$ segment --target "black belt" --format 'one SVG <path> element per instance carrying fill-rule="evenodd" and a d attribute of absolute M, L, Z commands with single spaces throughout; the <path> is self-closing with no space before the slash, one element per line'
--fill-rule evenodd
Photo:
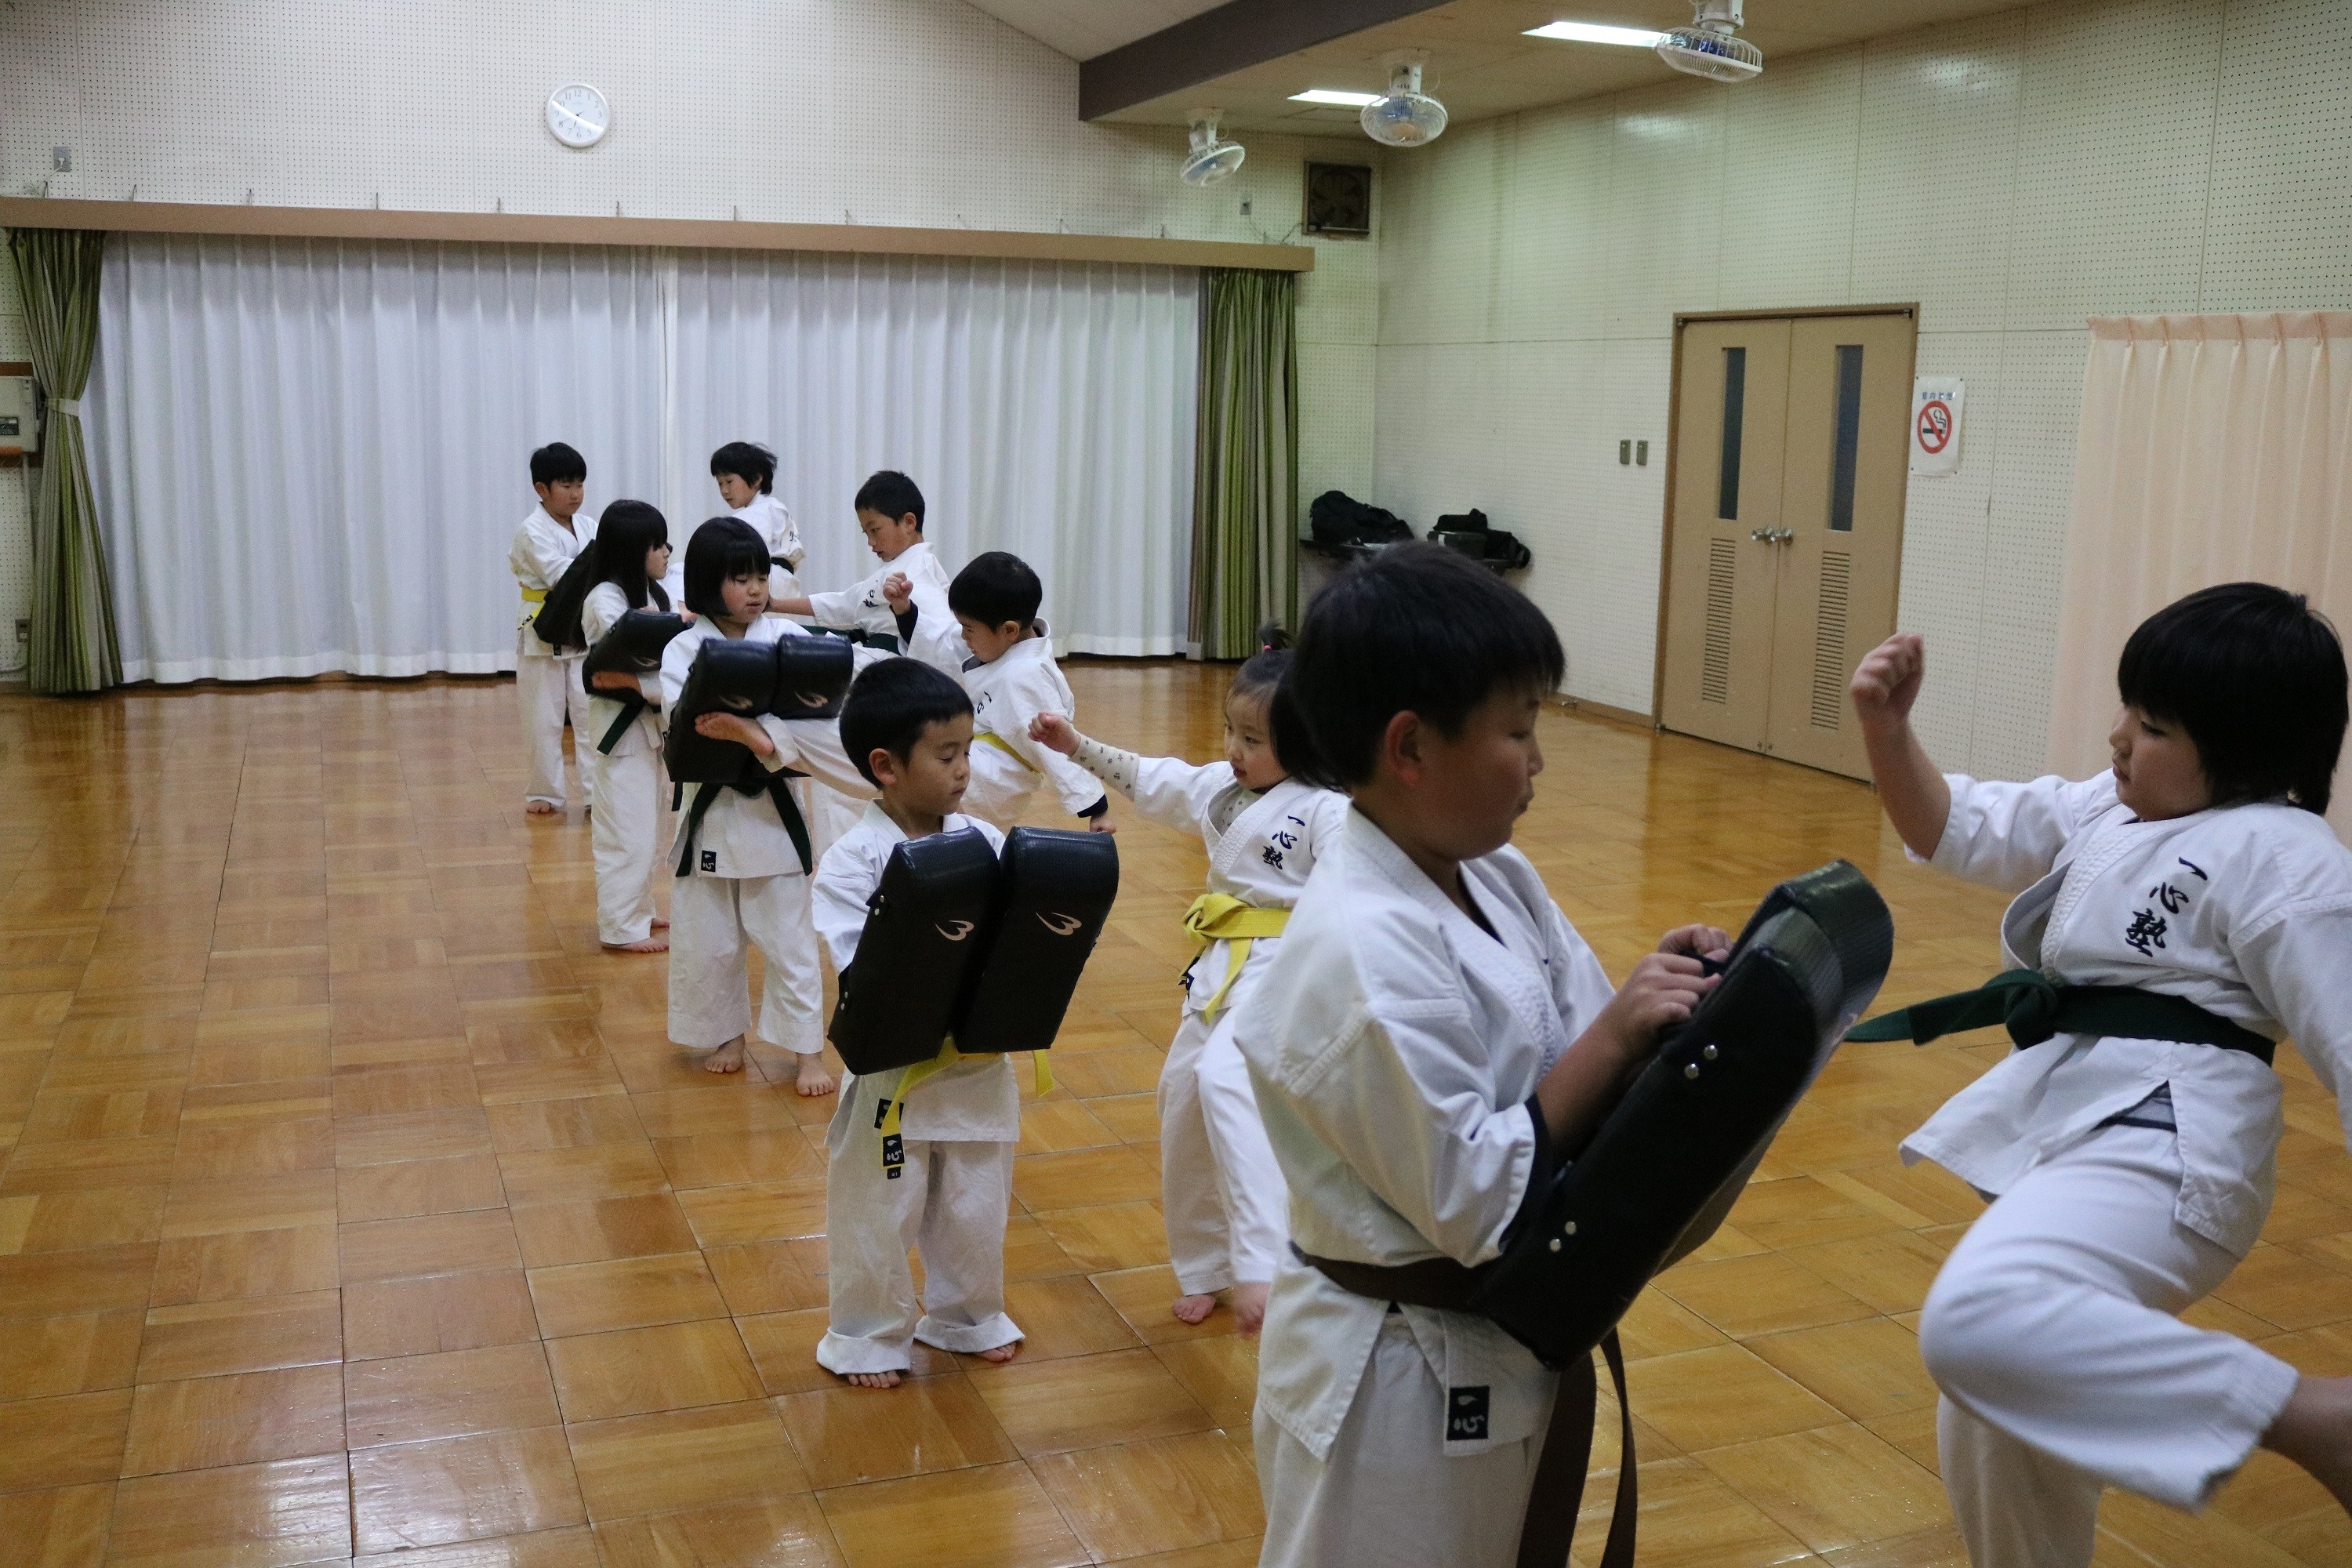
<path fill-rule="evenodd" d="M 691 874 L 695 844 L 699 826 L 719 791 L 731 788 L 745 795 L 769 795 L 794 847 L 804 876 L 813 873 L 813 854 L 808 831 L 789 787 L 789 780 L 804 775 L 789 769 L 771 771 L 749 758 L 743 773 L 730 784 L 698 784 L 680 835 L 680 853 L 675 875 L 682 879 Z M 685 786 L 674 785 L 674 807 Z"/>
<path fill-rule="evenodd" d="M 1574 1539 L 1583 1485 L 1589 1472 L 1598 1396 L 1597 1378 L 1589 1355 L 1560 1370 L 1559 1385 L 1523 1520 L 1516 1568 L 1565 1568 Z M 1293 1254 L 1345 1289 L 1369 1299 L 1446 1310 L 1474 1312 L 1471 1302 L 1492 1264 L 1472 1268 L 1443 1258 L 1391 1267 L 1325 1258 L 1305 1253 L 1293 1243 Z M 1635 1445 L 1621 1346 L 1614 1327 L 1599 1342 L 1612 1376 L 1621 1413 L 1621 1450 L 1619 1474 L 1610 1530 L 1596 1568 L 1632 1568 L 1637 1527 L 1638 1490 Z"/>
<path fill-rule="evenodd" d="M 621 707 L 621 712 L 596 745 L 598 753 L 608 755 L 638 716 L 647 710 L 650 705 L 639 693 L 624 690 L 614 697 Z"/>
<path fill-rule="evenodd" d="M 2207 1045 L 2252 1056 L 2268 1065 L 2274 1059 L 2273 1041 L 2182 998 L 2125 986 L 2060 985 L 2035 969 L 2006 971 L 1977 989 L 1914 1004 L 1851 1029 L 1845 1038 L 1859 1042 L 1909 1040 L 1923 1044 L 1945 1035 L 1995 1025 L 2003 1025 L 2019 1049 L 2039 1044 L 2061 1033 Z"/>

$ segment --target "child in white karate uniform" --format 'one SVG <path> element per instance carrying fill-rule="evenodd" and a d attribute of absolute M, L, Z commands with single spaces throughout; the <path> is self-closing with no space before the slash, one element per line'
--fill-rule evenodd
<path fill-rule="evenodd" d="M 592 807 L 592 838 L 596 876 L 600 943 L 615 950 L 647 953 L 667 952 L 669 942 L 655 933 L 669 925 L 657 912 L 653 890 L 663 873 L 668 833 L 657 680 L 648 683 L 627 672 L 608 670 L 596 675 L 590 693 L 588 723 L 576 736 Z M 608 505 L 592 545 L 598 581 L 583 604 L 583 629 L 592 648 L 632 609 L 670 610 L 670 601 L 662 583 L 672 553 L 665 518 L 648 502 L 624 500 Z"/>
<path fill-rule="evenodd" d="M 1558 1374 L 1486 1317 L 1355 1293 L 1316 1267 L 1316 1260 L 1449 1276 L 1496 1258 L 1551 1167 L 1577 1154 L 1663 1027 L 1683 1020 L 1711 986 L 1697 955 L 1727 952 L 1725 933 L 1699 925 L 1672 931 L 1617 992 L 1509 838 L 1542 766 L 1536 721 L 1565 668 L 1559 641 L 1540 611 L 1483 568 L 1440 546 L 1408 542 L 1335 579 L 1308 607 L 1286 684 L 1317 756 L 1280 726 L 1275 738 L 1294 774 L 1330 779 L 1353 801 L 1337 841 L 1320 853 L 1276 954 L 1240 1006 L 1235 1031 L 1289 1194 L 1292 1254 L 1278 1263 L 1261 1343 L 1254 1439 L 1267 1521 L 1261 1563 L 1286 1568 L 1501 1568 L 1514 1562 Z M 1575 1510 L 1574 1489 L 1543 1503 Z M 1455 1397 L 1476 1415 L 1448 1419 Z"/>
<path fill-rule="evenodd" d="M 1079 734 L 1060 714 L 1040 714 L 1031 735 L 1133 801 L 1145 818 L 1203 838 L 1210 856 L 1208 891 L 1187 910 L 1184 925 L 1202 949 L 1186 972 L 1183 1017 L 1160 1073 L 1158 1095 L 1164 1222 L 1180 1295 L 1172 1314 L 1186 1323 L 1201 1323 L 1213 1309 L 1216 1292 L 1231 1288 L 1235 1325 L 1245 1334 L 1257 1331 L 1286 1234 L 1286 1194 L 1234 1034 L 1234 1023 L 1249 988 L 1275 957 L 1289 911 L 1323 849 L 1334 842 L 1346 817 L 1346 797 L 1289 776 L 1273 743 L 1276 724 L 1298 722 L 1276 694 L 1291 657 L 1278 627 L 1261 630 L 1262 651 L 1243 665 L 1224 700 L 1226 759 L 1201 767 L 1176 758 L 1144 758 Z"/>
<path fill-rule="evenodd" d="M 1003 1247 L 1020 1121 L 1018 1088 L 1008 1056 L 982 1054 L 955 1059 L 905 1089 L 908 1068 L 851 1076 L 828 1130 L 827 1212 L 829 1324 L 815 1353 L 818 1363 L 860 1385 L 891 1388 L 910 1367 L 913 1341 L 999 1363 L 1015 1356 L 1022 1332 L 1004 1311 Z M 971 702 L 956 681 L 918 660 L 886 659 L 859 674 L 840 716 L 845 747 L 863 763 L 881 792 L 860 823 L 825 855 L 815 882 L 817 921 L 838 973 L 850 977 L 871 900 L 896 845 L 933 834 L 974 828 L 1001 852 L 1002 834 L 956 811 L 969 777 Z M 893 1173 L 883 1163 L 881 1111 L 898 1101 L 903 1163 Z M 921 1255 L 925 1279 L 919 1301 L 908 1260 L 910 1247 Z"/>
<path fill-rule="evenodd" d="M 713 1073 L 740 1071 L 752 1023 L 749 1003 L 748 947 L 758 946 L 766 970 L 757 1028 L 761 1038 L 796 1055 L 796 1086 L 802 1095 L 829 1094 L 835 1085 L 823 1060 L 822 983 L 808 888 L 811 870 L 781 814 L 798 805 L 782 789 L 747 795 L 730 786 L 698 785 L 679 792 L 680 855 L 672 896 L 668 1026 L 674 1043 L 711 1052 L 704 1065 Z M 706 642 L 730 637 L 772 644 L 781 637 L 812 635 L 766 612 L 770 563 L 764 542 L 747 523 L 730 517 L 707 521 L 690 540 L 686 563 L 687 606 L 698 618 L 666 648 L 660 673 L 664 712 L 674 712 L 698 649 Z M 809 766 L 809 757 L 824 750 L 833 722 L 709 712 L 694 719 L 698 733 L 742 744 L 766 775 Z"/>
<path fill-rule="evenodd" d="M 1032 737 L 1032 723 L 1042 712 L 1071 717 L 1076 704 L 1070 689 L 1055 663 L 1047 626 L 1037 617 L 1043 585 L 1028 563 L 1005 552 L 989 552 L 972 559 L 950 584 L 949 604 L 971 654 L 961 675 L 974 706 L 975 741 L 966 806 L 969 813 L 1005 830 L 1015 825 L 1040 784 L 1050 782 L 1063 808 L 1086 821 L 1090 830 L 1109 830 L 1108 800 L 1099 782 L 1074 761 Z"/>
<path fill-rule="evenodd" d="M 773 493 L 776 458 L 766 447 L 738 440 L 722 445 L 710 458 L 710 470 L 720 494 L 732 515 L 751 524 L 768 547 L 772 562 L 770 602 L 799 598 L 802 590 L 795 573 L 805 553 L 793 513 Z"/>
<path fill-rule="evenodd" d="M 2259 1444 L 2295 1460 L 2352 1504 L 2352 1379 L 2310 1377 L 2251 1342 L 2182 1323 L 2177 1315 L 2220 1286 L 2256 1240 L 2272 1201 L 2283 1096 L 2269 1052 L 2286 1035 L 2346 1114 L 2352 1106 L 2352 858 L 2322 818 L 2347 722 L 2347 669 L 2335 633 L 2296 595 L 2244 583 L 2192 594 L 2142 623 L 2122 652 L 2113 769 L 2090 780 L 2000 784 L 1937 773 L 1907 721 L 1925 673 L 1920 638 L 1898 635 L 1866 657 L 1851 685 L 1884 807 L 1913 855 L 1967 878 L 2020 891 L 2001 923 L 2009 974 L 1993 990 L 1918 1005 L 1859 1036 L 1903 1039 L 2008 1019 L 2018 1047 L 1904 1142 L 1905 1160 L 1932 1159 L 1993 1199 L 1940 1270 L 1918 1325 L 1923 1357 L 1942 1389 L 1937 1433 L 1945 1485 L 1977 1568 L 2077 1568 L 2092 1561 L 2100 1489 L 2115 1484 L 2187 1510 L 2200 1509 Z"/>
<path fill-rule="evenodd" d="M 882 566 L 847 589 L 780 600 L 775 607 L 781 614 L 809 616 L 817 626 L 856 633 L 870 641 L 921 659 L 956 677 L 971 656 L 948 604 L 949 577 L 924 535 L 926 503 L 920 489 L 905 474 L 884 469 L 872 475 L 858 489 L 853 504 L 862 534 Z"/>
<path fill-rule="evenodd" d="M 595 533 L 598 520 L 583 510 L 585 464 L 579 451 L 557 441 L 534 450 L 529 464 L 539 504 L 519 527 L 510 546 L 509 564 L 521 594 L 516 667 L 519 711 L 530 772 L 526 786 L 526 812 L 536 816 L 561 814 L 566 803 L 562 742 L 567 713 L 576 736 L 585 733 L 590 713 L 579 668 L 585 650 L 558 650 L 539 637 L 532 624 L 549 592 Z"/>

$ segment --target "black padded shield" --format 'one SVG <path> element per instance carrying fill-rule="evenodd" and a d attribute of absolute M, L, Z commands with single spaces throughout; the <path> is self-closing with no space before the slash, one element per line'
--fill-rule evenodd
<path fill-rule="evenodd" d="M 775 687 L 769 711 L 784 720 L 837 718 L 842 700 L 855 674 L 855 649 L 846 639 L 827 635 L 803 637 L 786 635 L 775 643 Z"/>
<path fill-rule="evenodd" d="M 712 639 L 698 647 L 678 699 L 667 714 L 663 757 L 670 778 L 679 784 L 730 783 L 742 776 L 751 751 L 739 742 L 703 736 L 697 731 L 694 720 L 708 712 L 729 712 L 754 720 L 768 711 L 775 695 L 776 664 L 772 645 L 743 639 Z"/>
<path fill-rule="evenodd" d="M 658 673 L 662 655 L 669 641 L 685 629 L 687 623 L 679 615 L 646 609 L 628 610 L 589 651 L 583 664 L 583 675 L 593 692 L 593 678 L 599 673 L 616 672 L 641 678 Z"/>
<path fill-rule="evenodd" d="M 969 828 L 896 845 L 868 905 L 868 917 L 851 968 L 845 977 L 827 1035 L 853 1073 L 879 1072 L 930 1059 L 948 1037 L 965 976 L 979 956 L 999 874 L 996 856 L 982 833 Z"/>
<path fill-rule="evenodd" d="M 967 1053 L 1046 1049 L 1053 1044 L 1088 957 L 1103 929 L 1118 890 L 1118 867 L 1115 839 L 1111 834 L 1024 827 L 1014 827 L 1006 838 L 999 891 L 986 950 L 955 1026 L 958 1047 Z"/>
<path fill-rule="evenodd" d="M 1666 1038 L 1575 1163 L 1558 1172 L 1479 1289 L 1475 1305 L 1549 1363 L 1566 1365 L 1589 1355 L 1655 1274 L 1703 1243 L 1721 1223 L 1793 1106 L 1879 988 L 1892 953 L 1892 921 L 1881 898 L 1855 867 L 1839 861 L 1774 889 L 1744 931 L 1717 985 L 1688 1021 Z"/>

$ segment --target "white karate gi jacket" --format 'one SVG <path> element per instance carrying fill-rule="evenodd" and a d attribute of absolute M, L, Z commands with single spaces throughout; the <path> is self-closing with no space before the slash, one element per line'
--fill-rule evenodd
<path fill-rule="evenodd" d="M 871 636 L 898 637 L 898 623 L 883 595 L 883 585 L 891 575 L 904 574 L 910 583 L 910 599 L 918 613 L 913 637 L 904 652 L 961 679 L 964 663 L 972 656 L 946 598 L 950 578 L 928 542 L 918 541 L 847 590 L 809 595 L 813 619 L 820 626 L 844 629 L 857 628 Z"/>
<path fill-rule="evenodd" d="M 1530 1101 L 1539 1080 L 1614 994 L 1599 962 L 1562 915 L 1525 856 L 1509 847 L 1461 866 L 1465 884 L 1501 942 L 1465 916 L 1368 817 L 1351 810 L 1301 893 L 1279 951 L 1240 1008 L 1235 1030 L 1289 1194 L 1291 1239 L 1307 1254 L 1390 1267 L 1443 1256 L 1471 1267 L 1496 1257 L 1526 1200 L 1539 1151 Z M 1357 1394 L 1388 1305 L 1348 1291 L 1295 1259 L 1285 1259 L 1275 1279 L 1260 1357 L 1258 1407 L 1318 1459 L 1326 1459 Z M 1447 1455 L 1472 1455 L 1533 1436 L 1545 1414 L 1556 1375 L 1486 1318 L 1409 1306 L 1402 1309 L 1422 1353 L 1444 1387 L 1490 1391 L 1487 1438 L 1445 1445 Z"/>
<path fill-rule="evenodd" d="M 2082 782 L 1988 783 L 1949 774 L 1953 808 L 1931 863 L 1973 880 L 2021 890 L 2001 922 L 2004 959 L 2066 984 L 2133 986 L 2177 996 L 2270 1038 L 2290 1035 L 2319 1079 L 2351 1118 L 2352 1061 L 2352 857 L 2320 816 L 2281 803 L 2242 805 L 2145 823 L 2118 803 L 2112 773 Z M 1906 1163 L 1929 1158 L 1986 1194 L 2000 1194 L 2046 1157 L 2168 1084 L 2184 1178 L 2175 1215 L 2181 1225 L 2242 1257 L 2257 1238 L 2273 1194 L 2282 1094 L 2275 1071 L 2251 1056 L 2204 1045 L 2063 1035 L 2009 1056 L 1956 1096 L 1901 1146 Z"/>
<path fill-rule="evenodd" d="M 803 874 L 798 854 L 772 799 L 765 794 L 746 795 L 727 785 L 719 788 L 697 831 L 689 874 L 739 879 Z M 674 712 L 698 649 L 705 642 L 726 640 L 725 634 L 707 616 L 695 620 L 666 647 L 660 671 L 661 704 L 665 715 Z M 798 746 L 784 720 L 762 715 L 757 721 L 776 746 L 769 756 L 756 760 L 772 773 L 793 764 Z M 813 635 L 778 617 L 765 616 L 751 625 L 744 640 L 770 645 L 788 635 Z M 685 784 L 676 818 L 676 834 L 681 837 L 698 784 Z"/>
<path fill-rule="evenodd" d="M 1346 796 L 1288 778 L 1260 793 L 1241 786 L 1227 761 L 1195 766 L 1178 758 L 1137 758 L 1132 789 L 1123 788 L 1143 817 L 1170 828 L 1201 835 L 1209 852 L 1208 892 L 1236 898 L 1257 909 L 1287 909 L 1295 906 L 1321 850 L 1340 834 L 1349 808 Z M 1219 938 L 1202 952 L 1185 976 L 1187 1013 L 1199 1012 L 1216 994 L 1227 976 L 1231 943 Z M 1259 938 L 1251 943 L 1244 976 L 1261 975 L 1277 950 L 1280 938 Z M 1237 976 L 1224 1004 L 1229 1007 L 1237 1000 L 1245 977 Z"/>
<path fill-rule="evenodd" d="M 1030 739 L 1029 723 L 1039 712 L 1051 711 L 1074 719 L 1076 700 L 1055 662 L 1050 637 L 1042 620 L 1036 635 L 1014 645 L 992 664 L 967 660 L 960 674 L 974 705 L 973 767 L 965 799 L 968 812 L 995 820 L 1010 820 L 1040 782 L 1050 784 L 1065 810 L 1076 816 L 1105 797 L 1104 786 L 1075 761 Z M 981 737 L 997 735 L 1011 754 Z"/>
<path fill-rule="evenodd" d="M 583 628 L 591 648 L 630 610 L 625 592 L 615 583 L 606 582 L 593 587 L 583 605 Z M 662 734 L 658 706 L 649 706 L 640 712 L 606 755 L 622 757 L 661 749 Z M 596 751 L 623 711 L 622 697 L 589 687 L 590 734 L 574 739 L 583 753 Z M 646 608 L 658 610 L 659 606 L 649 597 Z M 658 697 L 658 689 L 646 694 L 650 698 Z"/>
<path fill-rule="evenodd" d="M 802 596 L 795 569 L 805 555 L 795 521 L 788 508 L 771 493 L 760 493 L 743 507 L 732 509 L 730 515 L 746 521 L 761 535 L 772 557 L 781 559 L 785 564 L 772 568 L 771 577 L 771 595 L 781 597 Z"/>
<path fill-rule="evenodd" d="M 538 505 L 518 528 L 510 546 L 509 565 L 520 589 L 544 592 L 555 586 L 574 558 L 594 540 L 598 519 L 583 510 L 572 515 L 569 531 Z M 539 637 L 531 625 L 542 605 L 524 599 L 520 604 L 520 657 L 554 657 L 556 649 Z"/>
<path fill-rule="evenodd" d="M 1021 1135 L 1018 1084 L 1010 1056 L 999 1053 L 965 1058 L 921 1080 L 900 1110 L 902 1134 L 909 1140 L 1017 1142 Z M 879 885 L 892 849 L 908 837 L 877 803 L 869 805 L 861 819 L 825 853 L 814 882 L 815 925 L 838 974 L 848 972 L 865 927 L 868 900 Z M 848 1116 L 851 1134 L 875 1127 L 877 1101 L 896 1096 L 904 1068 L 877 1074 L 855 1076 L 844 1088 L 843 1115 Z M 942 832 L 976 828 L 1001 855 L 1004 837 L 989 824 L 959 814 L 947 816 Z"/>

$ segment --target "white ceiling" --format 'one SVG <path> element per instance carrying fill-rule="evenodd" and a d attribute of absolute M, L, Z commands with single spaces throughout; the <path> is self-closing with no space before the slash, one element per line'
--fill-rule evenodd
<path fill-rule="evenodd" d="M 1356 110 L 1290 103 L 1289 94 L 1313 87 L 1377 91 L 1386 85 L 1382 57 L 1397 49 L 1428 51 L 1424 87 L 1445 104 L 1454 121 L 1464 122 L 1675 79 L 1649 50 L 1525 37 L 1525 30 L 1565 18 L 1660 29 L 1689 23 L 1689 0 L 1452 0 L 1449 4 L 1118 111 L 1106 118 L 1115 121 L 1182 125 L 1193 105 L 1221 107 L 1225 129 L 1360 137 Z M 1748 0 L 1744 33 L 1771 61 L 1867 38 L 2015 8 L 2020 0 Z M 1212 8 L 1222 0 L 968 0 L 979 8 L 1074 58 L 1086 59 Z"/>

